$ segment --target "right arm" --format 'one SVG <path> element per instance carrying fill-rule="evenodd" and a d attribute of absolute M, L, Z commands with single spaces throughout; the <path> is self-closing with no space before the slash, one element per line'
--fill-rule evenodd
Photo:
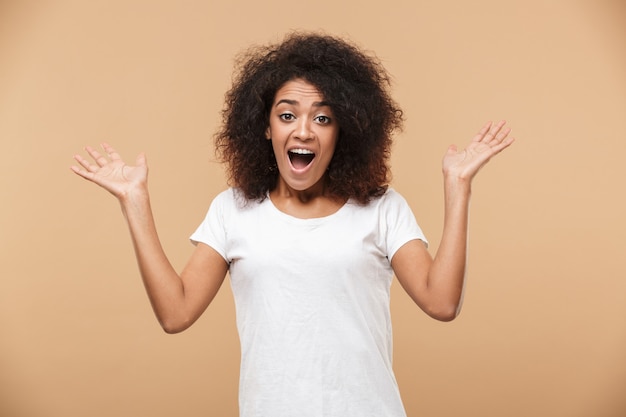
<path fill-rule="evenodd" d="M 135 166 L 126 165 L 114 149 L 107 144 L 103 144 L 104 151 L 108 154 L 108 158 L 102 155 L 93 148 L 87 147 L 86 151 L 94 159 L 95 165 L 79 155 L 75 155 L 75 160 L 81 165 L 70 168 L 78 175 L 106 189 L 118 199 L 129 228 L 141 276 L 153 309 L 160 324 L 167 333 L 176 333 L 184 330 L 194 323 L 211 302 L 222 284 L 228 269 L 228 264 L 216 251 L 206 244 L 199 243 L 180 275 L 176 272 L 167 258 L 160 243 L 151 209 L 147 183 L 148 168 L 143 154 L 139 154 Z"/>

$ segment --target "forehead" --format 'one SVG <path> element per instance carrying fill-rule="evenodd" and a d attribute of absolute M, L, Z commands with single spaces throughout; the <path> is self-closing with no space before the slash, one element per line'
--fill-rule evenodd
<path fill-rule="evenodd" d="M 276 92 L 274 102 L 278 102 L 279 100 L 287 98 L 303 100 L 319 101 L 323 101 L 324 98 L 322 94 L 316 86 L 305 80 L 298 78 L 285 82 Z"/>

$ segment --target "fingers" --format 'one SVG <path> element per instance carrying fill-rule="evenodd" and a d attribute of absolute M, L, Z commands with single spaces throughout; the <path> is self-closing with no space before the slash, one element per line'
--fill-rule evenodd
<path fill-rule="evenodd" d="M 488 122 L 477 134 L 474 138 L 473 142 L 479 142 L 487 145 L 491 147 L 496 147 L 505 142 L 508 136 L 511 131 L 511 128 L 505 127 L 506 121 L 502 120 L 495 124 Z"/>
<path fill-rule="evenodd" d="M 85 149 L 88 154 L 89 154 L 99 167 L 102 167 L 109 163 L 109 159 L 108 159 L 101 154 L 95 149 L 89 146 L 85 147 Z"/>
<path fill-rule="evenodd" d="M 93 165 L 87 160 L 77 153 L 75 156 L 74 154 L 74 159 L 78 162 L 83 169 L 88 172 L 93 172 L 97 170 L 97 166 Z M 79 173 L 80 169 L 80 168 L 75 166 L 71 168 L 76 172 Z"/>
<path fill-rule="evenodd" d="M 109 162 L 109 160 L 91 147 L 87 146 L 84 149 L 97 164 L 92 164 L 89 160 L 78 154 L 73 155 L 74 160 L 80 165 L 78 166 L 71 166 L 70 169 L 75 173 L 87 179 L 93 179 L 94 175 L 98 170 Z M 112 160 L 116 158 L 119 159 L 119 155 L 116 154 L 114 149 L 107 144 L 102 144 L 103 148 Z"/>
<path fill-rule="evenodd" d="M 493 146 L 501 143 L 508 135 L 511 131 L 511 128 L 505 126 L 505 121 L 503 120 L 497 124 L 491 135 L 491 139 L 488 144 Z"/>
<path fill-rule="evenodd" d="M 108 154 L 109 158 L 113 161 L 117 160 L 121 160 L 120 156 L 114 148 L 107 143 L 103 143 L 102 146 L 104 150 Z"/>
<path fill-rule="evenodd" d="M 74 155 L 74 159 L 85 169 L 90 172 L 98 171 L 97 169 L 102 167 L 113 161 L 118 161 L 122 159 L 115 149 L 106 143 L 103 143 L 101 146 L 107 155 L 106 157 L 98 151 L 90 146 L 86 146 L 84 149 L 94 161 L 97 165 L 97 166 L 91 163 L 80 155 Z"/>
<path fill-rule="evenodd" d="M 492 146 L 492 151 L 493 149 L 494 154 L 496 154 L 500 152 L 512 144 L 515 140 L 515 138 L 509 136 L 504 136 L 501 141 Z M 509 131 L 510 133 L 510 128 Z M 507 134 L 508 135 L 508 131 Z"/>
<path fill-rule="evenodd" d="M 93 173 L 89 172 L 91 171 L 86 170 L 74 165 L 75 166 L 71 166 L 70 168 L 73 172 L 82 177 L 87 179 L 93 176 Z"/>
<path fill-rule="evenodd" d="M 489 131 L 492 126 L 492 122 L 490 121 L 484 125 L 481 129 L 474 137 L 472 141 L 475 142 L 481 142 L 485 137 Z"/>

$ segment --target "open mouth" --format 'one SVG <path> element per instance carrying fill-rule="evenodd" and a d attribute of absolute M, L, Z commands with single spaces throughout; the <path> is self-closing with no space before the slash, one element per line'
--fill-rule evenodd
<path fill-rule="evenodd" d="M 293 149 L 288 152 L 289 158 L 292 166 L 296 169 L 302 169 L 307 167 L 311 163 L 316 154 L 309 150 L 305 149 Z"/>

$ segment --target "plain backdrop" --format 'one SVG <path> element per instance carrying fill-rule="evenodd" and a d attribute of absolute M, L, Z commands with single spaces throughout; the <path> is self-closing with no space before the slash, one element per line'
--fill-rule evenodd
<path fill-rule="evenodd" d="M 174 336 L 163 333 L 153 316 L 139 278 L 127 231 L 117 201 L 104 191 L 69 172 L 72 156 L 85 146 L 110 141 L 130 163 L 141 150 L 148 155 L 153 205 L 162 242 L 174 265 L 181 269 L 193 248 L 187 238 L 202 219 L 212 198 L 226 187 L 223 168 L 215 162 L 212 140 L 236 55 L 251 44 L 276 41 L 293 29 L 316 30 L 347 37 L 377 55 L 392 75 L 394 93 L 408 120 L 394 147 L 392 185 L 406 197 L 436 250 L 442 226 L 441 158 L 450 143 L 465 144 L 487 119 L 507 119 L 518 142 L 491 162 L 476 179 L 472 200 L 468 287 L 462 316 L 450 324 L 428 319 L 394 283 L 392 297 L 396 374 L 409 417 L 529 417 L 623 417 L 626 413 L 626 213 L 624 161 L 626 153 L 626 2 L 618 0 L 525 0 L 431 1 L 419 0 L 286 2 L 282 1 L 0 0 L 0 417 L 236 416 L 239 351 L 229 281 L 199 321 L 188 331 Z"/>

